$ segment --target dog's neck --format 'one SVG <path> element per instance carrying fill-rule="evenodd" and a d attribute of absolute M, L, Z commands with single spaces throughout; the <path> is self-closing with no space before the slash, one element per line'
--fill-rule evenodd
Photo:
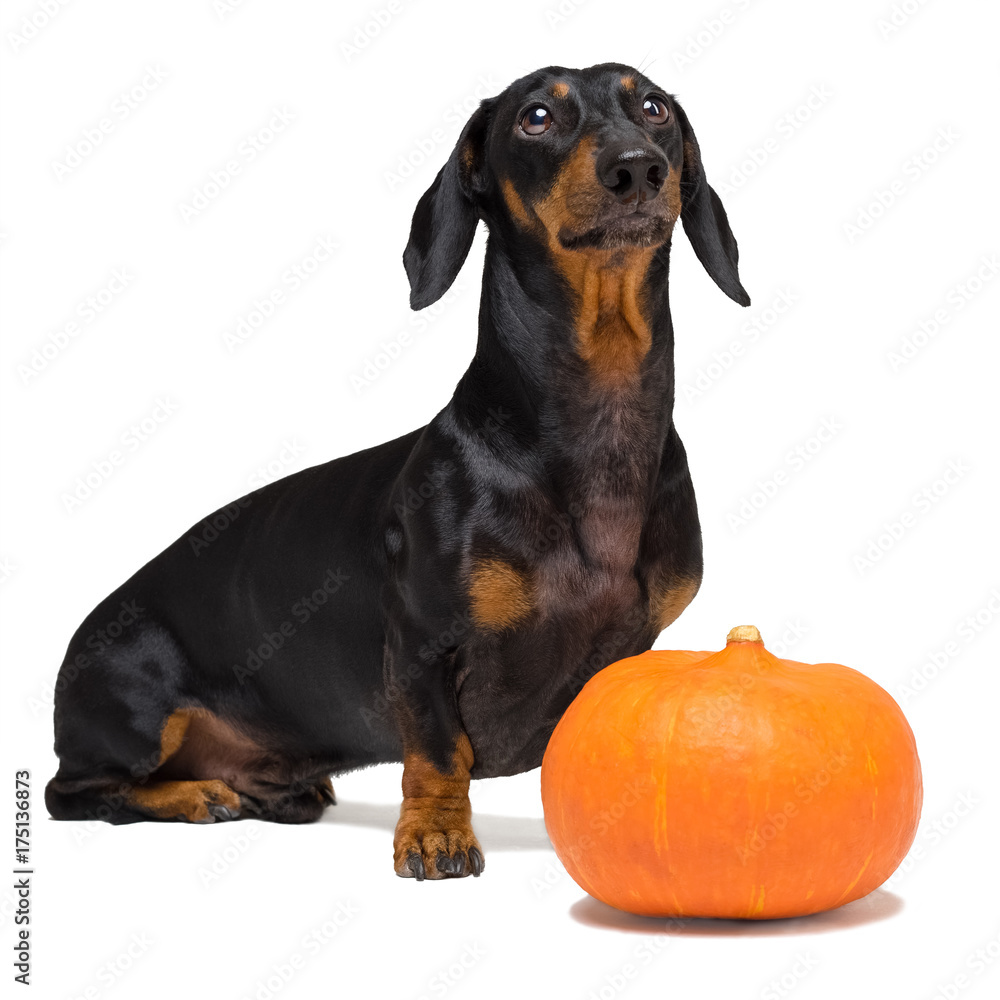
<path fill-rule="evenodd" d="M 634 478 L 646 481 L 656 469 L 671 425 L 674 392 L 673 339 L 667 291 L 668 243 L 655 250 L 579 253 L 553 268 L 552 257 L 536 244 L 511 245 L 501 233 L 491 233 L 486 250 L 477 353 L 457 388 L 452 403 L 456 417 L 474 434 L 486 427 L 496 452 L 533 450 L 554 466 L 574 466 L 580 475 L 595 466 L 628 465 Z"/>

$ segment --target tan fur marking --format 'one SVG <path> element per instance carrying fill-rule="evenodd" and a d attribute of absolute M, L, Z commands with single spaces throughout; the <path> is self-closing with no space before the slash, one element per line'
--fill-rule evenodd
<path fill-rule="evenodd" d="M 145 786 L 132 786 L 127 795 L 129 804 L 161 819 L 183 819 L 193 823 L 210 822 L 213 818 L 208 809 L 209 804 L 224 805 L 235 811 L 240 810 L 240 796 L 221 780 L 202 781 L 168 781 L 152 782 Z"/>
<path fill-rule="evenodd" d="M 529 614 L 533 606 L 533 586 L 526 576 L 504 561 L 493 559 L 483 559 L 475 562 L 472 568 L 470 588 L 471 611 L 474 622 L 481 627 L 498 630 L 513 626 Z"/>
<path fill-rule="evenodd" d="M 404 752 L 404 768 L 402 787 L 404 799 L 448 798 L 467 798 L 470 771 L 474 761 L 474 756 L 468 736 L 463 731 L 457 738 L 450 769 L 447 773 L 442 773 L 422 754 L 414 752 Z"/>
<path fill-rule="evenodd" d="M 690 171 L 692 176 L 696 174 L 697 170 L 697 163 L 699 156 L 693 144 L 690 140 L 683 141 L 683 151 L 682 168 Z"/>
<path fill-rule="evenodd" d="M 180 709 L 171 714 L 165 722 L 161 731 L 160 741 L 161 745 L 159 763 L 161 765 L 178 751 L 182 745 L 190 722 L 192 709 Z"/>
<path fill-rule="evenodd" d="M 675 222 L 680 217 L 682 210 L 681 194 L 680 190 L 681 170 L 671 165 L 661 196 L 665 197 L 669 212 L 669 218 Z"/>
<path fill-rule="evenodd" d="M 176 710 L 168 719 L 161 734 L 161 762 L 155 777 L 159 780 L 223 780 L 232 788 L 254 795 L 267 794 L 272 784 L 282 784 L 290 780 L 290 774 L 280 758 L 231 723 L 204 708 L 194 707 Z"/>
<path fill-rule="evenodd" d="M 650 600 L 650 612 L 659 633 L 674 621 L 692 601 L 700 586 L 700 580 L 681 580 L 673 579 L 666 586 L 651 587 Z"/>
<path fill-rule="evenodd" d="M 510 179 L 504 178 L 501 183 L 501 189 L 506 204 L 511 215 L 522 227 L 526 228 L 532 225 L 532 220 L 522 200 L 515 189 Z"/>
<path fill-rule="evenodd" d="M 559 81 L 552 86 L 551 93 L 556 97 L 561 99 L 566 97 L 571 89 L 565 81 Z"/>
<path fill-rule="evenodd" d="M 204 732 L 214 730 L 220 733 L 236 733 L 229 725 L 205 708 L 184 708 L 173 711 L 161 728 L 159 761 L 152 777 L 129 787 L 126 796 L 127 802 L 151 816 L 163 819 L 184 819 L 190 822 L 211 822 L 213 818 L 208 809 L 209 804 L 225 805 L 237 813 L 240 808 L 240 795 L 224 781 L 206 774 L 195 774 L 185 765 L 194 748 L 195 756 L 200 751 Z M 186 780 L 169 780 L 182 775 Z M 192 735 L 197 746 L 193 748 Z"/>
<path fill-rule="evenodd" d="M 457 739 L 449 772 L 441 773 L 422 753 L 404 752 L 404 768 L 402 782 L 403 800 L 394 837 L 394 863 L 397 873 L 405 872 L 411 855 L 419 854 L 423 861 L 426 877 L 431 879 L 445 877 L 436 867 L 438 855 L 457 856 L 475 848 L 482 856 L 482 849 L 471 827 L 471 808 L 468 793 L 474 756 L 468 736 L 463 731 Z M 467 864 L 465 874 L 471 870 Z"/>
<path fill-rule="evenodd" d="M 645 317 L 641 291 L 643 279 L 658 247 L 625 247 L 617 249 L 567 249 L 562 246 L 560 233 L 582 233 L 591 228 L 606 203 L 607 195 L 598 181 L 595 169 L 596 143 L 587 136 L 560 172 L 547 196 L 532 208 L 546 230 L 548 246 L 558 268 L 577 295 L 576 324 L 579 352 L 600 382 L 614 384 L 632 379 L 651 345 L 651 332 Z M 672 169 L 668 175 L 666 197 L 662 205 L 671 228 L 680 212 L 679 173 Z"/>
<path fill-rule="evenodd" d="M 621 86 L 625 89 L 631 91 L 635 89 L 635 81 L 634 77 L 627 75 L 620 77 Z"/>
<path fill-rule="evenodd" d="M 578 350 L 596 376 L 603 382 L 615 381 L 634 372 L 651 346 L 652 334 L 643 316 L 640 301 L 639 278 L 645 273 L 654 252 L 653 247 L 641 251 L 622 251 L 630 263 L 614 270 L 598 266 L 588 269 L 584 274 L 580 308 L 577 317 Z"/>
<path fill-rule="evenodd" d="M 534 206 L 535 212 L 544 224 L 549 236 L 550 245 L 555 244 L 563 254 L 572 253 L 563 249 L 558 242 L 559 233 L 564 230 L 582 230 L 590 228 L 593 218 L 605 200 L 605 194 L 598 182 L 595 169 L 596 146 L 592 137 L 585 137 L 560 171 L 548 195 Z"/>

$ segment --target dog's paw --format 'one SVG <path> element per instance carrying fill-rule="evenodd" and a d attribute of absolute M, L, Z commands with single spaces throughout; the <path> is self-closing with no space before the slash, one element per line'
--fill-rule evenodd
<path fill-rule="evenodd" d="M 430 806 L 408 810 L 405 805 L 394 837 L 394 863 L 397 876 L 418 879 L 439 879 L 480 875 L 484 867 L 483 851 L 468 822 L 462 819 L 452 810 L 441 810 Z"/>

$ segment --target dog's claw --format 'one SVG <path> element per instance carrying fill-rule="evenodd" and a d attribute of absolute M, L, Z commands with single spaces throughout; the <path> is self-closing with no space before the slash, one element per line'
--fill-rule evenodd
<path fill-rule="evenodd" d="M 470 847 L 468 853 L 471 870 L 474 877 L 479 877 L 484 868 L 484 860 L 482 855 L 476 847 Z"/>
<path fill-rule="evenodd" d="M 438 871 L 445 875 L 462 876 L 465 870 L 465 856 L 462 852 L 453 857 L 439 852 L 436 862 L 436 867 Z"/>
<path fill-rule="evenodd" d="M 232 809 L 224 804 L 209 803 L 207 807 L 209 814 L 216 820 L 224 821 L 237 819 L 240 815 L 240 809 Z"/>
<path fill-rule="evenodd" d="M 426 876 L 426 872 L 422 857 L 419 853 L 414 852 L 409 855 L 407 863 L 413 877 L 418 881 L 424 880 Z"/>

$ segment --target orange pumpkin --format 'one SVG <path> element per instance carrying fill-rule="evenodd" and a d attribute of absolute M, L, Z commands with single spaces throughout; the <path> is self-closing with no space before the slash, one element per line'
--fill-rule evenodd
<path fill-rule="evenodd" d="M 756 627 L 733 628 L 722 652 L 651 651 L 610 664 L 586 684 L 554 730 L 543 760 L 541 782 L 546 827 L 557 854 L 574 880 L 592 896 L 620 909 L 641 915 L 758 918 L 798 916 L 836 907 L 868 894 L 892 874 L 913 842 L 922 803 L 921 772 L 913 734 L 898 705 L 884 689 L 859 672 L 838 664 L 808 664 L 776 658 L 765 649 Z"/>

